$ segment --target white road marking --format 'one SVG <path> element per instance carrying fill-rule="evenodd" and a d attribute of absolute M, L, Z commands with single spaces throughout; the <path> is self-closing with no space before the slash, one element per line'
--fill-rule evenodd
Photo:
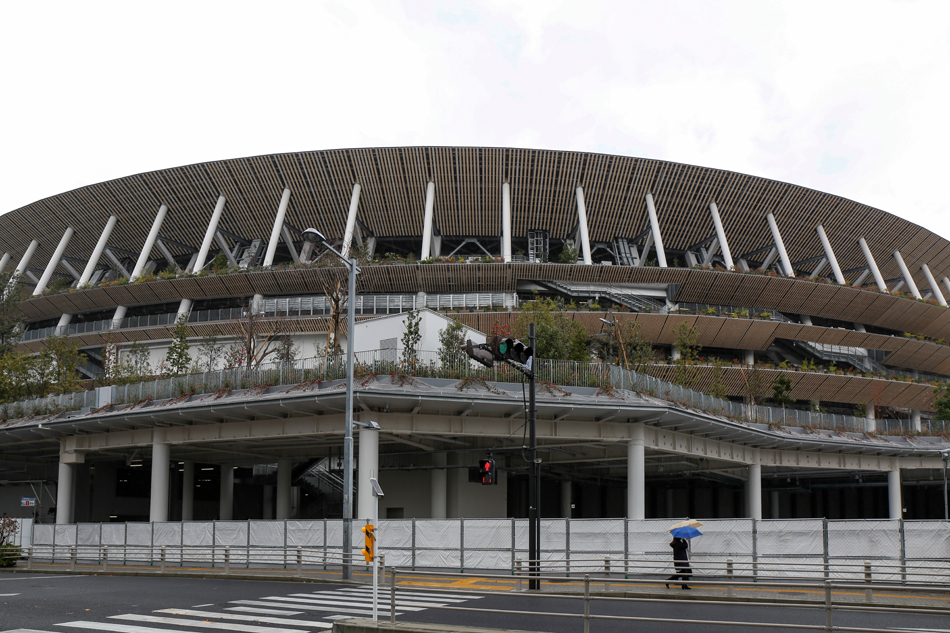
<path fill-rule="evenodd" d="M 0 594 L 0 597 L 10 597 L 20 595 L 20 593 L 3 593 L 5 594 Z"/>
<path fill-rule="evenodd" d="M 452 599 L 458 599 L 463 602 L 467 600 L 482 599 L 483 595 L 471 595 L 448 593 L 438 593 L 432 592 L 397 589 L 396 593 L 398 598 L 400 596 L 410 596 L 449 600 Z M 372 594 L 372 589 L 368 588 L 348 588 L 339 590 L 342 592 L 351 593 Z M 380 593 L 389 593 L 391 589 L 379 587 Z"/>
<path fill-rule="evenodd" d="M 252 615 L 246 615 L 201 611 L 185 609 L 165 609 L 156 611 L 156 613 L 168 613 L 174 615 L 180 615 L 196 617 L 215 618 L 249 621 L 273 624 L 281 624 L 305 626 L 312 628 L 330 628 L 331 624 L 323 622 L 284 618 L 272 617 L 263 617 Z"/>
<path fill-rule="evenodd" d="M 210 621 L 135 614 L 110 615 L 110 619 L 117 619 L 156 624 L 180 625 L 190 627 L 235 631 L 243 633 L 308 633 L 307 629 L 290 629 L 242 624 L 238 624 L 230 622 L 218 622 Z"/>
<path fill-rule="evenodd" d="M 211 606 L 214 606 L 215 603 L 206 603 L 208 604 L 194 605 L 193 604 L 192 608 L 199 608 Z"/>
<path fill-rule="evenodd" d="M 43 631 L 31 629 L 15 629 L 11 630 L 1 631 L 0 633 L 53 633 L 48 631 Z"/>
<path fill-rule="evenodd" d="M 99 631 L 113 631 L 119 633 L 169 633 L 170 629 L 164 628 L 143 627 L 106 622 L 75 621 L 73 622 L 59 623 L 54 626 L 62 626 L 87 629 Z"/>
<path fill-rule="evenodd" d="M 306 597 L 286 597 L 271 596 L 262 598 L 264 600 L 273 600 L 293 602 L 299 608 L 301 603 L 315 605 L 324 605 L 330 608 L 323 608 L 327 611 L 332 611 L 340 607 L 359 607 L 364 609 L 372 605 L 362 602 L 354 602 L 338 600 L 328 600 Z M 417 607 L 400 607 L 399 608 L 404 611 L 422 611 L 426 609 Z"/>
<path fill-rule="evenodd" d="M 270 609 L 250 607 L 225 607 L 228 610 L 238 611 L 271 615 L 299 615 L 304 612 L 299 611 L 291 611 L 279 609 Z"/>
<path fill-rule="evenodd" d="M 363 604 L 372 605 L 372 595 L 343 595 L 333 592 L 313 592 L 313 594 L 289 594 L 292 596 L 306 597 L 311 595 L 329 598 L 339 598 L 341 597 L 354 600 L 366 600 Z M 401 599 L 397 593 L 397 599 L 400 608 L 406 605 L 413 607 L 436 607 L 447 606 L 449 602 L 426 602 L 410 599 Z M 390 605 L 390 596 L 385 593 L 380 593 L 379 598 L 379 604 Z"/>
<path fill-rule="evenodd" d="M 347 613 L 357 615 L 373 615 L 371 610 L 342 607 L 330 608 L 325 606 L 309 604 L 294 603 L 292 608 L 326 612 L 334 612 Z M 229 602 L 232 604 L 237 604 L 268 607 L 282 607 L 283 605 L 278 603 L 249 600 L 237 600 Z M 379 611 L 390 614 L 388 607 Z M 396 616 L 402 615 L 402 612 L 397 608 Z"/>
<path fill-rule="evenodd" d="M 84 575 L 37 575 L 39 576 L 24 577 L 0 578 L 0 580 L 25 580 L 42 579 L 65 578 L 74 578 L 87 577 Z M 16 629 L 15 631 L 32 631 L 28 629 Z M 5 631 L 0 633 L 9 633 Z"/>

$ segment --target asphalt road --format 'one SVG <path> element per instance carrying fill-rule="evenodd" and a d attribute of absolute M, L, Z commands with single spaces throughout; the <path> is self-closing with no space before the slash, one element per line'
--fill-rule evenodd
<path fill-rule="evenodd" d="M 161 631 L 198 632 L 212 630 L 254 633 L 324 632 L 336 617 L 368 617 L 371 599 L 368 588 L 326 584 L 247 581 L 219 579 L 183 579 L 146 577 L 15 575 L 0 574 L 0 632 L 24 630 L 41 632 L 89 630 L 146 633 Z M 400 602 L 412 603 L 397 608 L 397 620 L 562 633 L 582 633 L 584 624 L 580 618 L 555 618 L 544 613 L 582 614 L 582 601 L 563 598 L 507 594 L 471 595 L 447 587 L 424 594 L 421 587 L 400 587 Z M 824 624 L 824 612 L 790 607 L 594 601 L 592 614 L 727 621 Z M 897 615 L 835 611 L 834 625 L 905 630 L 950 632 L 950 616 Z M 789 629 L 669 623 L 640 623 L 594 619 L 591 623 L 591 633 L 714 631 L 793 631 Z M 437 605 L 487 610 L 479 613 L 443 610 Z M 388 592 L 382 594 L 380 618 L 388 618 Z M 511 611 L 530 611 L 530 614 L 516 614 Z"/>

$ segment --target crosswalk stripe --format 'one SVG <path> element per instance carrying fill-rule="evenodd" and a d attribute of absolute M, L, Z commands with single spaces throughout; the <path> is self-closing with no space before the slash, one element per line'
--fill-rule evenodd
<path fill-rule="evenodd" d="M 348 607 L 341 607 L 331 608 L 319 605 L 294 603 L 293 608 L 325 612 L 333 612 L 348 613 L 358 615 L 373 615 L 371 610 L 360 609 Z M 236 604 L 270 607 L 279 607 L 284 605 L 267 602 L 251 600 L 236 600 L 229 603 Z M 388 614 L 391 612 L 388 607 L 380 610 Z M 397 608 L 396 615 L 402 615 L 401 611 Z"/>
<path fill-rule="evenodd" d="M 16 596 L 21 594 L 17 593 L 2 593 L 4 594 L 0 594 L 0 597 L 11 597 Z"/>
<path fill-rule="evenodd" d="M 467 600 L 480 599 L 485 596 L 472 594 L 441 593 L 418 590 L 408 590 L 397 588 L 397 597 L 401 595 L 412 596 L 429 597 L 441 599 L 460 599 L 463 601 Z M 340 590 L 341 592 L 352 593 L 365 593 L 372 594 L 372 588 L 346 588 Z M 380 591 L 386 591 L 387 593 L 391 590 L 380 588 Z"/>
<path fill-rule="evenodd" d="M 270 609 L 250 607 L 226 607 L 227 610 L 240 611 L 244 612 L 271 615 L 299 615 L 304 612 L 299 611 L 290 611 L 282 609 Z"/>
<path fill-rule="evenodd" d="M 53 633 L 48 631 L 43 631 L 31 629 L 15 629 L 11 630 L 1 631 L 0 633 Z"/>
<path fill-rule="evenodd" d="M 170 629 L 164 628 L 145 627 L 107 622 L 73 621 L 75 622 L 58 623 L 54 626 L 61 626 L 88 629 L 99 631 L 113 631 L 117 633 L 169 633 Z"/>
<path fill-rule="evenodd" d="M 208 621 L 135 614 L 123 614 L 109 617 L 113 619 L 127 620 L 131 621 L 158 624 L 180 625 L 191 627 L 235 631 L 243 633 L 309 633 L 307 629 L 290 629 L 223 622 Z"/>
<path fill-rule="evenodd" d="M 319 597 L 334 598 L 338 599 L 342 597 L 348 600 L 353 600 L 364 601 L 364 604 L 372 604 L 372 595 L 364 596 L 349 596 L 351 595 L 342 596 L 338 593 L 334 592 L 314 592 L 311 594 L 290 594 L 291 596 L 306 597 Z M 423 601 L 400 599 L 397 595 L 397 599 L 401 606 L 406 605 L 414 607 L 436 607 L 445 606 L 450 603 L 432 602 L 421 602 Z M 390 600 L 389 596 L 381 593 L 378 599 L 380 604 L 389 604 Z"/>
<path fill-rule="evenodd" d="M 157 610 L 156 613 L 168 613 L 172 615 L 179 615 L 195 617 L 212 618 L 249 621 L 258 622 L 269 624 L 281 624 L 305 626 L 311 628 L 331 628 L 329 623 L 288 618 L 270 617 L 263 617 L 254 615 L 250 615 L 223 613 L 188 609 L 164 609 L 162 610 Z"/>
<path fill-rule="evenodd" d="M 287 597 L 270 596 L 262 598 L 264 600 L 274 600 L 292 602 L 299 608 L 301 603 L 315 605 L 324 605 L 331 608 L 325 608 L 324 610 L 331 611 L 340 607 L 359 607 L 364 608 L 371 606 L 364 602 L 353 602 L 338 600 L 326 600 L 307 597 Z M 404 611 L 422 611 L 426 609 L 417 607 L 404 607 L 400 606 L 399 608 Z"/>
<path fill-rule="evenodd" d="M 397 599 L 406 599 L 410 600 L 423 598 L 428 599 L 437 600 L 444 603 L 463 603 L 469 599 L 456 599 L 444 597 L 437 595 L 421 595 L 402 592 L 397 590 L 396 595 Z M 373 592 L 369 592 L 346 590 L 342 590 L 336 595 L 357 596 L 371 596 Z M 388 599 L 391 595 L 390 589 L 380 589 L 379 595 L 384 596 Z"/>

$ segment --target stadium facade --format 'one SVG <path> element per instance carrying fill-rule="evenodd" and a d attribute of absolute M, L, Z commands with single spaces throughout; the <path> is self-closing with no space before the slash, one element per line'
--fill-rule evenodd
<path fill-rule="evenodd" d="M 211 162 L 125 177 L 43 199 L 0 216 L 0 269 L 14 270 L 29 296 L 20 307 L 28 322 L 19 349 L 38 352 L 51 335 L 79 341 L 90 380 L 101 373 L 105 347 L 145 346 L 154 367 L 167 351 L 177 319 L 186 317 L 192 345 L 211 335 L 226 343 L 241 337 L 251 313 L 259 331 L 291 336 L 302 352 L 294 370 L 315 369 L 325 379 L 288 386 L 160 396 L 160 381 L 120 388 L 95 386 L 71 412 L 0 421 L 0 511 L 25 517 L 20 497 L 38 498 L 42 508 L 56 507 L 56 522 L 332 516 L 343 434 L 343 387 L 320 352 L 334 327 L 331 288 L 345 269 L 328 264 L 302 231 L 316 227 L 347 256 L 359 253 L 356 351 L 376 363 L 399 358 L 406 312 L 425 310 L 423 345 L 431 347 L 450 317 L 477 333 L 515 323 L 524 302 L 540 295 L 564 299 L 566 317 L 607 340 L 620 322 L 633 323 L 662 358 L 676 359 L 675 330 L 682 323 L 695 329 L 702 356 L 692 368 L 691 388 L 739 402 L 750 399 L 750 373 L 768 386 L 781 374 L 790 380 L 796 424 L 723 417 L 720 406 L 689 407 L 635 386 L 618 366 L 607 372 L 618 389 L 592 386 L 576 378 L 592 366 L 556 373 L 538 400 L 543 516 L 942 518 L 945 428 L 934 419 L 934 387 L 950 378 L 950 241 L 897 216 L 841 197 L 755 176 L 648 159 L 574 152 L 498 148 L 412 147 L 301 152 Z M 355 385 L 357 420 L 378 422 L 378 473 L 387 490 L 382 512 L 391 519 L 527 515 L 521 385 L 506 377 L 472 386 L 437 373 L 407 378 L 365 374 Z M 499 486 L 480 486 L 469 471 L 492 448 L 500 466 Z M 661 385 L 675 378 L 672 363 L 641 368 Z"/>

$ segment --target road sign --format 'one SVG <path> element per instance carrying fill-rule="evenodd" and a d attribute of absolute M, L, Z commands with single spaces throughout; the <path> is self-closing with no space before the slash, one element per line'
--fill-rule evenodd
<path fill-rule="evenodd" d="M 21 497 L 21 507 L 32 507 L 36 506 L 36 499 L 33 497 Z"/>

